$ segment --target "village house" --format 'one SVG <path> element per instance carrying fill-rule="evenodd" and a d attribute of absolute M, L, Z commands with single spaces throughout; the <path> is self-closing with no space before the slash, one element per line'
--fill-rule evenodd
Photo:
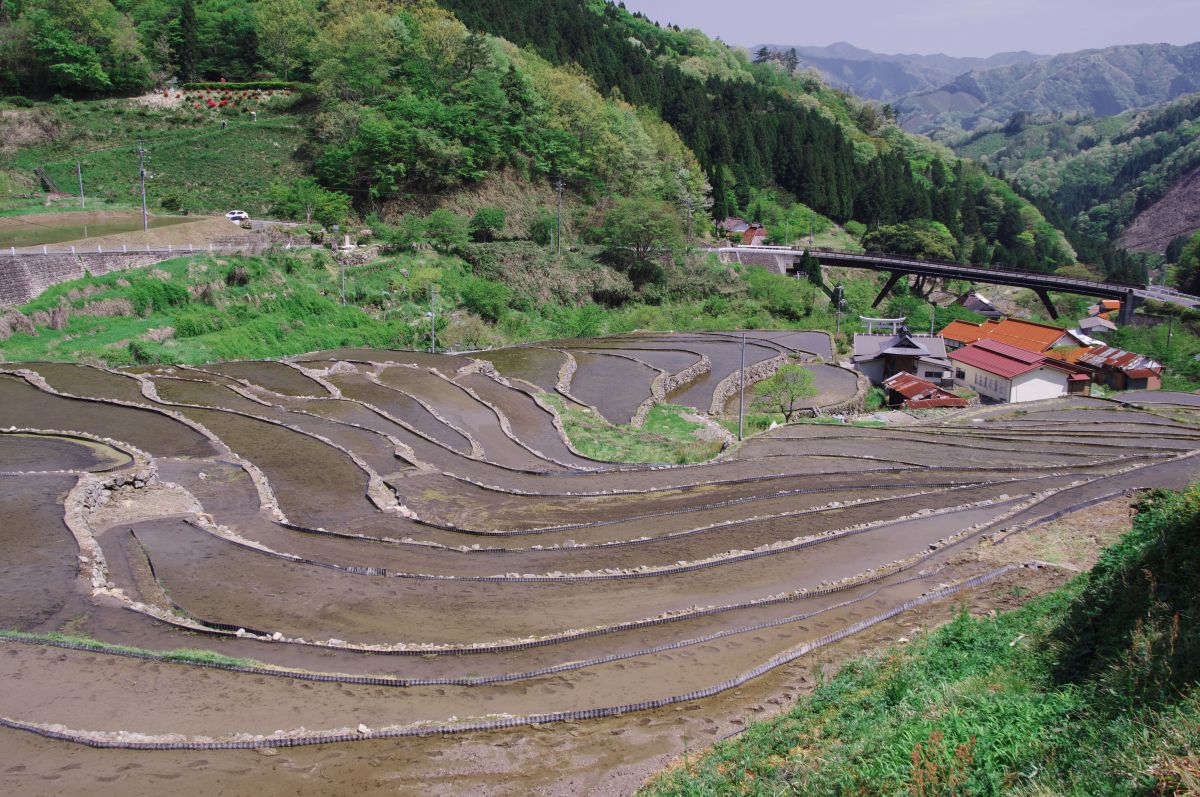
<path fill-rule="evenodd" d="M 954 382 L 978 392 L 981 397 L 992 401 L 1013 403 L 1071 395 L 1086 395 L 1090 393 L 1091 378 L 1086 369 L 1052 357 L 993 339 L 985 339 L 951 352 L 948 358 L 954 362 Z"/>
<path fill-rule="evenodd" d="M 913 334 L 902 326 L 897 334 L 855 334 L 853 341 L 854 353 L 852 360 L 854 367 L 877 386 L 889 377 L 898 373 L 908 373 L 939 382 L 952 378 L 952 366 L 947 357 L 945 344 L 941 336 Z"/>
<path fill-rule="evenodd" d="M 742 233 L 741 244 L 749 246 L 758 246 L 763 244 L 767 236 L 767 231 L 764 225 L 755 221 Z"/>
<path fill-rule="evenodd" d="M 1163 365 L 1149 357 L 1106 345 L 1099 345 L 1052 352 L 1055 357 L 1069 363 L 1093 369 L 1093 381 L 1114 390 L 1161 390 Z"/>
<path fill-rule="evenodd" d="M 986 296 L 975 291 L 970 291 L 958 299 L 956 303 L 967 309 L 985 316 L 991 319 L 998 319 L 1003 315 Z"/>
<path fill-rule="evenodd" d="M 1077 346 L 1088 343 L 1077 335 L 1061 327 L 1009 318 L 1000 321 L 990 320 L 978 324 L 959 320 L 951 322 L 941 332 L 947 347 L 951 351 L 970 345 L 982 340 L 994 340 L 1036 353 L 1044 353 L 1053 348 L 1065 346 Z"/>
<path fill-rule="evenodd" d="M 960 397 L 932 382 L 912 374 L 901 372 L 893 375 L 883 381 L 882 385 L 888 392 L 888 404 L 892 406 L 900 405 L 907 409 L 952 408 L 962 408 L 967 406 L 968 401 Z"/>

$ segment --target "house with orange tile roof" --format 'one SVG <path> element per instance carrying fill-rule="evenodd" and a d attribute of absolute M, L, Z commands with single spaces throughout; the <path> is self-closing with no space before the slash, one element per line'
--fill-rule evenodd
<path fill-rule="evenodd" d="M 994 340 L 1036 353 L 1043 353 L 1053 348 L 1063 346 L 1077 346 L 1087 342 L 1062 327 L 1009 318 L 1000 321 L 990 320 L 978 324 L 957 320 L 950 323 L 941 333 L 951 351 L 984 340 Z"/>

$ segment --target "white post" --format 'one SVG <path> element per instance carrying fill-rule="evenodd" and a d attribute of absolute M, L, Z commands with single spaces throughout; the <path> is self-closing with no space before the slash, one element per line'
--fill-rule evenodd
<path fill-rule="evenodd" d="M 74 245 L 73 244 L 70 248 L 72 256 L 76 254 Z"/>
<path fill-rule="evenodd" d="M 47 250 L 47 248 L 44 244 L 43 247 L 43 253 L 44 255 L 48 253 Z"/>
<path fill-rule="evenodd" d="M 213 246 L 211 240 L 208 244 L 208 251 L 210 255 L 213 250 Z"/>
<path fill-rule="evenodd" d="M 189 252 L 190 252 L 194 251 L 193 246 L 190 242 L 188 246 L 189 248 Z"/>
<path fill-rule="evenodd" d="M 15 251 L 15 247 L 10 247 L 10 252 L 13 257 L 17 256 L 16 255 Z"/>
<path fill-rule="evenodd" d="M 170 252 L 172 251 L 172 245 L 168 243 L 168 247 L 167 251 Z"/>
<path fill-rule="evenodd" d="M 124 254 L 125 253 L 127 252 L 127 246 L 126 244 L 122 244 L 122 248 Z"/>
<path fill-rule="evenodd" d="M 97 244 L 97 251 L 98 253 L 102 253 L 102 246 L 101 244 Z"/>

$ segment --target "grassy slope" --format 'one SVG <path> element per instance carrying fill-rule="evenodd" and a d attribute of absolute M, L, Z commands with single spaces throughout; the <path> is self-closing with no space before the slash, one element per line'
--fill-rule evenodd
<path fill-rule="evenodd" d="M 29 109 L 9 109 L 11 127 L 23 116 L 30 128 L 35 117 L 44 132 L 17 149 L 1 169 L 9 179 L 0 181 L 0 207 L 18 209 L 41 200 L 19 200 L 12 195 L 42 190 L 33 179 L 34 167 L 43 167 L 65 193 L 77 192 L 75 162 L 78 157 L 83 169 L 84 188 L 90 207 L 131 207 L 140 204 L 136 143 L 141 140 L 149 152 L 147 193 L 150 206 L 169 210 L 222 211 L 236 207 L 261 216 L 267 209 L 265 194 L 273 180 L 302 175 L 307 171 L 305 144 L 308 134 L 301 116 L 289 113 L 290 97 L 260 107 L 258 123 L 230 114 L 226 131 L 219 130 L 221 115 L 189 108 L 167 109 L 147 106 L 133 100 L 71 101 L 36 103 Z"/>
<path fill-rule="evenodd" d="M 1128 795 L 1196 792 L 1198 771 L 1194 752 L 1200 740 L 1200 694 L 1194 689 L 1200 633 L 1196 617 L 1200 516 L 1200 484 L 1185 492 L 1158 494 L 1142 505 L 1132 532 L 1104 553 L 1094 571 L 1014 612 L 977 620 L 965 615 L 908 647 L 854 661 L 783 717 L 751 726 L 744 735 L 718 745 L 704 758 L 663 774 L 646 789 L 646 794 L 805 794 L 983 795 L 1014 794 Z"/>

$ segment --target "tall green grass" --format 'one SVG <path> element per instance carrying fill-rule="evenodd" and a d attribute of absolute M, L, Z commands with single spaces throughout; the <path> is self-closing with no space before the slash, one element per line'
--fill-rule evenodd
<path fill-rule="evenodd" d="M 653 795 L 799 794 L 804 795 L 1137 795 L 1195 793 L 1200 732 L 1200 694 L 1196 689 L 1200 616 L 1200 484 L 1180 493 L 1157 493 L 1143 503 L 1130 533 L 1108 550 L 1092 572 L 1014 612 L 977 619 L 962 612 L 953 622 L 906 647 L 852 661 L 782 718 L 750 726 L 744 734 L 657 778 L 644 792 Z"/>
<path fill-rule="evenodd" d="M 561 418 L 568 437 L 576 449 L 588 457 L 608 462 L 686 464 L 709 460 L 721 451 L 721 442 L 704 441 L 697 438 L 696 433 L 703 425 L 683 419 L 682 415 L 693 410 L 678 405 L 658 404 L 650 410 L 643 428 L 612 424 L 592 411 L 584 410 L 566 402 L 560 396 L 546 395 L 545 399 L 555 407 Z"/>

